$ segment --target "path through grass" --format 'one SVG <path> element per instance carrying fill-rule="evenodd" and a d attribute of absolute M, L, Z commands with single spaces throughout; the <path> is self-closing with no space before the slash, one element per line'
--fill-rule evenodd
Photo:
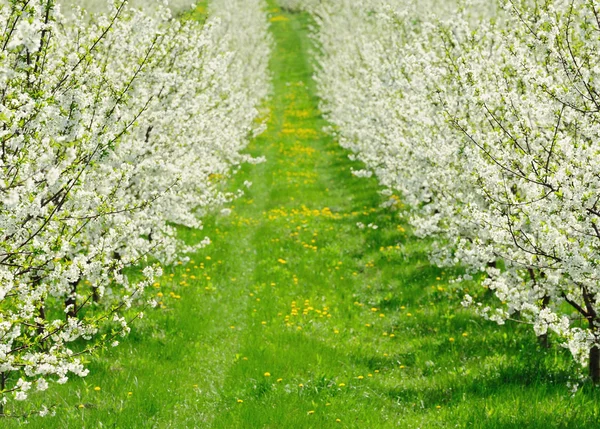
<path fill-rule="evenodd" d="M 235 188 L 248 179 L 254 185 L 235 203 L 230 216 L 218 216 L 208 221 L 205 231 L 183 231 L 191 241 L 208 234 L 215 243 L 192 257 L 192 262 L 169 268 L 154 291 L 165 307 L 152 311 L 120 347 L 92 360 L 90 377 L 58 389 L 56 417 L 30 420 L 30 428 L 295 428 L 576 427 L 595 427 L 599 415 L 597 394 L 588 389 L 571 397 L 566 384 L 571 362 L 563 351 L 541 351 L 528 328 L 499 328 L 460 310 L 461 293 L 447 283 L 451 275 L 427 264 L 427 244 L 411 236 L 398 222 L 397 212 L 382 208 L 376 181 L 354 178 L 350 169 L 354 166 L 323 128 L 328 125 L 320 114 L 312 75 L 307 15 L 283 13 L 271 3 L 271 19 L 277 44 L 272 60 L 274 87 L 267 132 L 252 143 L 250 153 L 268 157 L 265 164 L 245 167 L 236 177 Z M 6 423 L 8 427 L 20 426 L 17 420 Z M 357 223 L 374 226 L 358 229 Z"/>

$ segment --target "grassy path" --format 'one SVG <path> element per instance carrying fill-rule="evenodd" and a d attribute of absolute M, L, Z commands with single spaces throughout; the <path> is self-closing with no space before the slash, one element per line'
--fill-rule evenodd
<path fill-rule="evenodd" d="M 215 243 L 193 257 L 191 262 L 170 268 L 155 289 L 165 308 L 154 310 L 121 346 L 92 361 L 90 376 L 59 389 L 57 417 L 32 420 L 30 427 L 59 428 L 263 428 L 526 427 L 593 427 L 599 413 L 597 395 L 586 391 L 571 398 L 565 385 L 569 359 L 561 352 L 542 352 L 527 329 L 501 330 L 457 309 L 462 295 L 447 283 L 449 275 L 427 265 L 426 244 L 405 233 L 392 210 L 381 208 L 376 181 L 352 177 L 352 163 L 323 128 L 329 124 L 319 114 L 309 55 L 308 16 L 285 13 L 272 6 L 273 33 L 277 43 L 271 63 L 274 87 L 267 132 L 252 143 L 250 153 L 267 157 L 268 162 L 244 168 L 236 177 L 237 187 L 247 180 L 254 183 L 244 197 L 235 202 L 231 215 L 210 219 L 204 232 L 186 231 L 191 240 L 208 234 Z M 358 229 L 357 222 L 378 227 Z"/>

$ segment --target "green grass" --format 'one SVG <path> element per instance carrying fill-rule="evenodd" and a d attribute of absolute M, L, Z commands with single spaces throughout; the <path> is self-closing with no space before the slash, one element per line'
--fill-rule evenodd
<path fill-rule="evenodd" d="M 398 213 L 379 207 L 382 201 L 376 181 L 352 177 L 351 168 L 359 168 L 322 128 L 328 125 L 319 112 L 310 59 L 309 19 L 306 15 L 281 13 L 272 3 L 273 31 L 277 44 L 271 62 L 274 87 L 267 132 L 252 143 L 249 153 L 267 156 L 268 163 L 243 168 L 231 185 L 235 190 L 247 179 L 254 183 L 244 197 L 235 202 L 231 216 L 209 218 L 204 231 L 182 231 L 191 241 L 209 235 L 215 243 L 194 256 L 189 264 L 167 268 L 159 288 L 165 308 L 152 310 L 119 346 L 91 359 L 89 377 L 53 387 L 45 400 L 56 405 L 54 417 L 28 419 L 30 428 L 412 428 L 465 427 L 498 428 L 596 427 L 600 418 L 598 390 L 586 385 L 573 396 L 565 384 L 577 370 L 565 349 L 540 349 L 529 327 L 509 325 L 502 328 L 484 321 L 459 306 L 464 291 L 448 282 L 460 270 L 442 271 L 427 263 L 428 244 L 399 227 Z M 8 428 L 21 426 L 22 420 L 5 419 L 0 426 Z M 377 224 L 378 229 L 357 229 L 356 222 Z"/>

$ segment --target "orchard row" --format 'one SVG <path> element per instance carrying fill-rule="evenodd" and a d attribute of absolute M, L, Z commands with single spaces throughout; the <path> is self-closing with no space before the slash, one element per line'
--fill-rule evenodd
<path fill-rule="evenodd" d="M 406 216 L 418 236 L 436 238 L 432 259 L 439 267 L 461 265 L 467 269 L 467 278 L 477 273 L 485 277 L 482 286 L 494 292 L 496 303 L 480 302 L 467 294 L 462 304 L 475 307 L 480 314 L 503 325 L 507 319 L 529 324 L 545 345 L 549 340 L 568 348 L 576 360 L 588 366 L 594 383 L 600 381 L 600 4 L 597 0 L 467 0 L 454 2 L 398 0 L 335 0 L 301 2 L 288 0 L 283 5 L 307 8 L 317 22 L 315 37 L 321 48 L 317 80 L 328 118 L 336 127 L 341 144 L 367 166 L 356 175 L 375 175 L 391 197 L 396 192 L 408 206 Z"/>
<path fill-rule="evenodd" d="M 237 196 L 223 190 L 222 182 L 246 162 L 261 162 L 241 153 L 252 134 L 262 131 L 257 108 L 269 91 L 268 61 L 271 43 L 265 6 L 261 0 L 212 0 L 205 24 L 174 17 L 164 1 L 142 11 L 120 0 L 108 4 L 104 12 L 90 14 L 77 7 L 61 10 L 53 0 L 0 0 L 0 404 L 26 399 L 30 390 L 46 390 L 51 382 L 65 383 L 71 375 L 86 376 L 85 355 L 98 347 L 117 346 L 119 338 L 128 332 L 130 320 L 142 316 L 144 307 L 155 305 L 143 292 L 161 272 L 160 265 L 184 259 L 185 253 L 205 245 L 209 239 L 187 244 L 178 238 L 176 225 L 201 229 L 201 217 Z M 143 274 L 126 268 L 144 265 Z"/>

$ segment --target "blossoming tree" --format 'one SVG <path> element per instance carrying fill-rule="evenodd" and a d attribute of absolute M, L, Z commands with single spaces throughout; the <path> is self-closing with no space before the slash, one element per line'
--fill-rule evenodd
<path fill-rule="evenodd" d="M 600 5 L 589 1 L 548 1 L 450 2 L 370 1 L 358 5 L 341 0 L 330 0 L 309 8 L 318 23 L 316 37 L 322 50 L 318 80 L 329 118 L 338 128 L 340 142 L 368 167 L 357 175 L 375 174 L 386 188 L 400 192 L 410 207 L 407 214 L 418 235 L 439 237 L 432 259 L 441 266 L 460 263 L 471 272 L 487 272 L 485 284 L 499 299 L 496 305 L 477 303 L 467 294 L 464 304 L 476 306 L 481 314 L 500 323 L 512 318 L 531 324 L 539 337 L 551 332 L 582 363 L 588 363 L 592 381 L 600 382 L 600 362 L 598 322 L 598 170 L 594 159 L 598 152 L 598 54 Z"/>

